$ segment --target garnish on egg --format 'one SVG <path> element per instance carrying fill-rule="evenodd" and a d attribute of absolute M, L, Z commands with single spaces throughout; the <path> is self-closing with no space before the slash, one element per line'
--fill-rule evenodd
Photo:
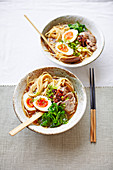
<path fill-rule="evenodd" d="M 25 108 L 29 111 L 35 111 L 37 109 L 34 107 L 33 100 L 28 94 L 29 93 L 25 93 L 23 96 L 23 100 Z"/>
<path fill-rule="evenodd" d="M 49 101 L 47 97 L 43 96 L 36 96 L 38 97 L 34 98 L 34 102 L 33 103 L 36 108 L 41 111 L 48 111 L 48 109 L 51 105 L 51 101 L 50 100 Z"/>
<path fill-rule="evenodd" d="M 69 47 L 68 46 L 66 43 L 59 42 L 57 43 L 56 44 L 56 49 L 57 51 L 62 53 L 66 55 L 72 55 L 73 53 L 73 49 L 72 49 Z"/>

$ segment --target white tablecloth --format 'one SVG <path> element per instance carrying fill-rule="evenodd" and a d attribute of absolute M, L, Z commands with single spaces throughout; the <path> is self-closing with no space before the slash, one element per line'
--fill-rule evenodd
<path fill-rule="evenodd" d="M 41 1 L 37 0 L 38 1 L 33 1 L 0 1 L 0 85 L 12 85 L 17 83 L 24 75 L 32 70 L 36 69 L 40 67 L 49 66 L 54 66 L 61 67 L 48 59 L 43 53 L 40 43 L 40 37 L 38 34 L 25 18 L 24 15 L 25 14 L 30 18 L 40 31 L 42 31 L 44 27 L 48 22 L 57 17 L 70 14 L 74 15 L 75 14 L 81 15 L 87 17 L 93 21 L 100 26 L 105 38 L 105 46 L 104 50 L 98 59 L 92 63 L 86 66 L 79 68 L 73 69 L 75 68 L 65 68 L 71 71 L 78 76 L 85 86 L 89 86 L 89 67 L 94 67 L 96 76 L 96 86 L 113 86 L 113 75 L 112 77 L 113 69 L 113 51 L 112 53 L 113 45 L 113 1 L 105 2 L 76 2 L 73 0 L 50 0 L 46 1 L 46 0 Z"/>

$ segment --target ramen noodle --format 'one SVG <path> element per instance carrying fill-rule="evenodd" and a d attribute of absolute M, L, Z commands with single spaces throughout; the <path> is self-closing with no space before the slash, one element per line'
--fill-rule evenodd
<path fill-rule="evenodd" d="M 63 77 L 59 77 L 53 76 L 47 72 L 43 72 L 40 76 L 32 81 L 29 82 L 29 76 L 27 79 L 27 86 L 23 94 L 22 99 L 22 107 L 27 117 L 31 117 L 34 114 L 40 111 L 44 112 L 43 113 L 42 117 L 38 120 L 34 122 L 36 125 L 40 125 L 46 127 L 56 127 L 67 123 L 70 118 L 71 118 L 76 111 L 77 106 L 78 102 L 77 98 L 77 94 L 71 82 L 68 78 Z"/>
<path fill-rule="evenodd" d="M 59 25 L 61 24 L 52 27 L 45 35 L 45 36 L 50 43 L 56 51 L 57 55 L 52 51 L 50 47 L 46 44 L 45 45 L 47 48 L 46 52 L 47 51 L 55 58 L 65 63 L 79 63 L 83 61 L 85 59 L 91 56 L 96 49 L 97 49 L 96 40 L 95 36 L 91 33 L 91 31 L 87 29 L 85 25 L 83 25 L 78 22 L 74 23 L 76 24 L 69 24 Z"/>

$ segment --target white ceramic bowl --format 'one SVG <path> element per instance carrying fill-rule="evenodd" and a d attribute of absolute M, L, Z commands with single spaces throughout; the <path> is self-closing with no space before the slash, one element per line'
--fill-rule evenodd
<path fill-rule="evenodd" d="M 45 128 L 41 126 L 32 125 L 34 124 L 28 126 L 29 129 L 39 133 L 48 135 L 57 134 L 64 132 L 68 130 L 78 123 L 82 117 L 85 111 L 86 107 L 87 100 L 86 97 L 86 93 L 83 85 L 81 82 L 75 75 L 68 71 L 60 68 L 54 67 L 44 67 L 46 68 L 41 68 L 33 71 L 28 74 L 23 78 L 20 81 L 16 87 L 14 93 L 13 100 L 13 104 L 15 112 L 17 116 L 20 121 L 20 122 L 24 122 L 28 119 L 27 118 L 24 113 L 22 109 L 21 102 L 21 100 L 22 96 L 27 84 L 27 78 L 29 75 L 29 80 L 33 80 L 35 78 L 39 77 L 42 73 L 46 71 L 52 75 L 54 75 L 62 77 L 66 77 L 71 81 L 73 85 L 75 90 L 76 90 L 78 98 L 78 104 L 77 109 L 75 113 L 71 119 L 70 119 L 68 123 L 55 128 Z"/>
<path fill-rule="evenodd" d="M 104 46 L 104 38 L 102 33 L 99 27 L 93 22 L 87 18 L 86 18 L 82 16 L 74 15 L 75 16 L 71 15 L 65 15 L 67 16 L 62 16 L 55 19 L 48 23 L 43 30 L 42 33 L 44 35 L 54 26 L 60 24 L 58 23 L 63 24 L 70 24 L 68 23 L 72 24 L 76 23 L 78 21 L 82 24 L 86 25 L 86 26 L 92 33 L 96 38 L 97 42 L 97 49 L 93 54 L 92 56 L 84 60 L 80 63 L 74 64 L 67 64 L 60 61 L 56 59 L 52 56 L 51 56 L 49 52 L 45 51 L 46 48 L 42 40 L 41 43 L 41 44 L 44 52 L 46 56 L 48 56 L 49 59 L 54 62 L 62 66 L 69 67 L 80 67 L 88 64 L 92 62 L 98 58 L 103 50 Z"/>

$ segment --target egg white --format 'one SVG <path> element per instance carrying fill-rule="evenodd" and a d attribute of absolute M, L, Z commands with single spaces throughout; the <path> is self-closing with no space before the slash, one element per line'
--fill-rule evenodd
<path fill-rule="evenodd" d="M 66 43 L 58 42 L 57 42 L 55 47 L 57 51 L 66 55 L 72 55 L 74 51 L 72 51 L 74 50 L 70 48 Z M 58 46 L 62 44 L 65 44 L 67 46 L 68 50 L 68 52 L 63 52 L 62 50 L 58 49 Z"/>
<path fill-rule="evenodd" d="M 23 96 L 23 100 L 25 108 L 29 111 L 35 111 L 37 109 L 34 107 L 29 107 L 27 103 L 26 102 L 28 98 L 32 98 L 27 94 L 29 93 L 25 93 Z"/>
<path fill-rule="evenodd" d="M 36 108 L 41 111 L 48 111 L 48 109 L 51 105 L 52 104 L 50 100 L 49 101 L 47 97 L 43 96 L 36 96 L 38 97 L 34 98 L 34 102 L 33 103 Z M 48 101 L 48 105 L 45 107 L 40 107 L 36 104 L 37 100 L 41 99 L 39 98 L 43 98 L 47 101 Z"/>
<path fill-rule="evenodd" d="M 62 35 L 62 40 L 66 42 L 67 43 L 72 42 L 77 38 L 78 32 L 77 30 L 71 29 L 67 31 Z M 64 37 L 66 33 L 68 33 L 69 32 L 73 32 L 73 38 L 69 40 L 66 41 Z"/>

